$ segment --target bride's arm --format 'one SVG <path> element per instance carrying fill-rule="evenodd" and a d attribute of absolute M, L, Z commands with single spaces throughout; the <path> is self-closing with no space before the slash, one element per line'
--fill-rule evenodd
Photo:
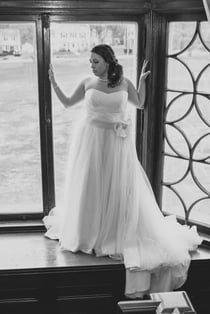
<path fill-rule="evenodd" d="M 66 108 L 70 106 L 72 106 L 80 101 L 84 98 L 85 92 L 85 86 L 84 81 L 81 82 L 71 96 L 69 97 L 66 96 L 56 82 L 53 70 L 52 65 L 50 65 L 48 73 L 49 75 L 49 79 L 58 98 Z"/>
<path fill-rule="evenodd" d="M 146 67 L 148 62 L 144 61 L 141 72 L 140 78 L 138 84 L 138 89 L 135 88 L 131 81 L 127 79 L 128 87 L 128 100 L 132 103 L 139 109 L 144 109 L 144 105 L 146 96 L 146 81 L 145 83 L 146 78 L 150 73 L 150 71 L 146 71 L 145 73 Z"/>

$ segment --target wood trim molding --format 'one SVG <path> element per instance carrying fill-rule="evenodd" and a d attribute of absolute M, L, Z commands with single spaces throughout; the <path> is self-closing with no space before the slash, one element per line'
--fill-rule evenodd
<path fill-rule="evenodd" d="M 136 14 L 139 13 L 143 13 L 151 9 L 150 1 L 144 0 L 140 1 L 132 0 L 129 1 L 125 0 L 121 0 L 109 1 L 111 0 L 101 1 L 96 0 L 94 1 L 86 0 L 76 1 L 50 1 L 45 0 L 37 1 L 32 0 L 26 1 L 12 0 L 14 1 L 0 1 L 0 5 L 1 11 L 10 9 L 17 10 L 26 11 L 32 8 L 38 11 L 44 11 L 48 13 L 56 10 L 57 12 L 66 13 L 67 10 L 73 13 L 79 10 L 80 14 L 87 12 L 98 13 L 98 9 L 111 13 L 132 13 Z"/>
<path fill-rule="evenodd" d="M 75 11 L 79 10 L 85 12 L 89 11 L 98 13 L 98 9 L 106 11 L 112 13 L 123 13 L 134 14 L 145 13 L 149 11 L 156 11 L 160 13 L 174 13 L 179 12 L 186 13 L 199 12 L 203 12 L 204 10 L 203 4 L 202 0 L 128 0 L 108 0 L 104 1 L 94 0 L 71 0 L 67 1 L 57 0 L 37 0 L 39 1 L 31 0 L 10 0 L 8 1 L 0 1 L 1 12 L 8 11 L 8 9 L 16 11 L 19 10 L 27 12 L 28 10 L 32 8 L 35 10 L 48 12 L 57 10 L 58 11 L 63 12 L 67 10 L 71 11 Z"/>
<path fill-rule="evenodd" d="M 202 0 L 151 0 L 151 9 L 160 13 L 174 13 L 182 11 L 182 13 L 187 13 L 187 12 L 191 13 L 195 11 L 200 11 L 201 13 L 204 9 Z"/>

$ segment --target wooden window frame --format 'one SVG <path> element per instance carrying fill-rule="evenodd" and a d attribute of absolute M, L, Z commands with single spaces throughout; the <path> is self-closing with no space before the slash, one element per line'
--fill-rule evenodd
<path fill-rule="evenodd" d="M 42 182 L 43 200 L 43 213 L 0 214 L 0 232 L 32 231 L 36 231 L 44 230 L 43 224 L 41 220 L 55 205 L 55 188 L 53 150 L 52 110 L 51 95 L 51 89 L 48 77 L 48 71 L 50 60 L 50 22 L 64 22 L 68 21 L 73 22 L 125 22 L 135 22 L 138 26 L 139 29 L 144 27 L 144 21 L 142 16 L 136 15 L 129 16 L 126 14 L 105 14 L 97 15 L 97 20 L 95 15 L 90 9 L 89 13 L 86 11 L 79 14 L 68 12 L 60 14 L 55 13 L 51 14 L 46 13 L 38 14 L 17 14 L 12 14 L 0 15 L 0 21 L 10 21 L 14 22 L 35 21 L 37 30 L 36 32 L 37 38 L 37 56 L 38 78 L 39 109 L 40 129 L 41 159 Z M 142 111 L 137 111 L 136 136 L 137 151 L 139 158 L 141 158 L 142 150 L 141 140 L 142 138 L 142 128 L 141 124 L 142 120 Z M 137 63 L 143 63 L 144 38 L 145 31 L 142 31 L 138 33 L 138 56 L 140 55 L 141 59 L 138 57 Z M 137 78 L 140 74 L 140 66 L 137 69 Z"/>
<path fill-rule="evenodd" d="M 50 157 L 51 156 L 50 152 L 52 145 L 52 137 L 51 126 L 49 122 L 48 118 L 50 114 L 49 110 L 50 108 L 47 102 L 47 98 L 45 92 L 45 83 L 44 76 L 43 47 L 42 49 L 43 41 L 43 33 L 42 26 L 43 22 L 39 15 L 35 14 L 29 14 L 25 15 L 21 14 L 7 14 L 3 15 L 0 15 L 0 22 L 35 22 L 36 28 L 37 59 L 38 89 L 39 115 L 40 139 L 41 168 L 42 172 L 42 180 L 43 202 L 43 207 L 48 209 L 50 201 L 51 203 L 52 201 L 49 196 L 51 194 L 50 189 L 52 190 L 53 186 L 52 182 L 53 182 L 52 170 L 49 163 Z M 33 213 L 29 214 L 24 212 L 19 214 L 0 214 L 0 222 L 7 222 L 22 220 L 24 221 L 28 219 L 33 220 L 41 219 L 43 214 L 37 213 Z"/>
<path fill-rule="evenodd" d="M 165 57 L 167 54 L 168 26 L 170 22 L 199 21 L 207 21 L 204 12 L 196 13 L 192 12 L 188 14 L 183 14 L 177 13 L 166 13 L 162 14 L 156 13 L 152 13 L 154 32 L 148 31 L 152 34 L 150 47 L 146 46 L 149 50 L 151 54 L 151 63 L 153 64 L 152 69 L 153 75 L 149 89 L 152 91 L 149 95 L 148 106 L 149 104 L 146 126 L 147 124 L 147 129 L 143 136 L 147 137 L 144 140 L 145 145 L 143 145 L 144 149 L 143 162 L 144 166 L 147 171 L 158 203 L 161 208 L 162 200 L 162 189 L 163 167 L 163 155 L 162 153 L 164 148 L 163 137 L 164 120 L 163 116 L 165 104 L 165 87 L 167 76 L 167 66 Z M 190 221 L 187 223 L 191 226 L 196 224 L 198 231 L 204 234 L 210 235 L 210 228 L 200 223 L 194 221 Z M 178 222 L 185 223 L 185 218 L 178 218 Z M 157 79 L 161 76 L 161 80 Z"/>

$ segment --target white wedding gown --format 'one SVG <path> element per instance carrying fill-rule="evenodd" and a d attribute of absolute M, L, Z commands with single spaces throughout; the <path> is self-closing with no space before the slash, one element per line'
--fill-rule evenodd
<path fill-rule="evenodd" d="M 123 259 L 126 270 L 126 281 L 125 294 L 129 296 L 139 296 L 143 293 L 169 291 L 181 286 L 186 279 L 191 258 L 189 252 L 196 249 L 201 242 L 195 227 L 191 228 L 179 225 L 174 216 L 164 217 L 157 204 L 149 182 L 141 165 L 138 160 L 135 148 L 131 138 L 130 129 L 130 121 L 126 121 L 128 95 L 126 91 L 119 91 L 108 94 L 95 89 L 89 89 L 85 94 L 86 110 L 86 116 L 77 125 L 70 149 L 68 163 L 64 196 L 64 207 L 51 210 L 50 214 L 43 219 L 47 229 L 46 236 L 52 239 L 59 239 L 62 249 L 74 252 L 81 251 L 89 254 L 94 253 L 98 256 L 107 255 L 113 258 Z"/>

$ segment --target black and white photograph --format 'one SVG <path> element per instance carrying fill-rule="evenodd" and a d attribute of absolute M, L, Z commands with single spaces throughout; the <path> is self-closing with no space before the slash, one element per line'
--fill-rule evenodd
<path fill-rule="evenodd" d="M 121 314 L 126 313 L 165 314 L 210 314 L 210 0 L 24 0 L 0 1 L 0 314 Z"/>

